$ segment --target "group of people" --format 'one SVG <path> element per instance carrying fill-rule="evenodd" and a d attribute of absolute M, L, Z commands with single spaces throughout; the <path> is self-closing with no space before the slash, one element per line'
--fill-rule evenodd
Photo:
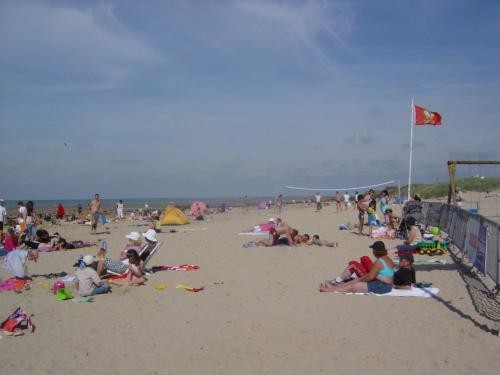
<path fill-rule="evenodd" d="M 416 281 L 415 271 L 413 267 L 414 258 L 412 254 L 408 253 L 399 255 L 399 265 L 397 270 L 392 260 L 389 256 L 384 242 L 380 241 L 375 241 L 370 247 L 376 260 L 373 263 L 369 257 L 361 257 L 360 262 L 354 261 L 350 261 L 343 273 L 332 280 L 327 280 L 320 284 L 319 289 L 322 292 L 361 293 L 368 293 L 383 294 L 390 293 L 393 288 L 400 289 L 410 289 Z"/>
<path fill-rule="evenodd" d="M 319 235 L 316 234 L 311 237 L 307 232 L 302 234 L 296 229 L 294 229 L 280 218 L 270 218 L 267 223 L 263 223 L 256 226 L 251 230 L 246 232 L 268 232 L 268 239 L 255 241 L 253 243 L 258 246 L 265 246 L 267 247 L 281 245 L 291 246 L 302 245 L 313 245 L 331 247 L 335 247 L 339 246 L 339 243 L 320 239 Z"/>

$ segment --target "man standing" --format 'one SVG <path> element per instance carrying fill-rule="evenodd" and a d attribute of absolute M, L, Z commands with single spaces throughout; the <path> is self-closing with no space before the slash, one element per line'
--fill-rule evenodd
<path fill-rule="evenodd" d="M 345 208 L 346 212 L 348 209 L 349 204 L 350 206 L 350 196 L 348 191 L 346 191 L 343 197 L 344 199 Z"/>
<path fill-rule="evenodd" d="M 340 211 L 342 211 L 342 207 L 341 196 L 339 192 L 340 191 L 336 191 L 335 197 L 336 205 L 336 209 L 338 214 L 340 209 Z"/>
<path fill-rule="evenodd" d="M 315 196 L 316 206 L 316 210 L 319 211 L 320 211 L 322 207 L 321 200 L 321 196 L 319 192 L 317 192 Z"/>
<path fill-rule="evenodd" d="M 2 198 L 0 198 L 0 242 L 3 242 L 3 227 L 5 222 L 6 224 L 7 215 L 6 208 L 5 210 L 4 203 L 4 199 Z"/>
<path fill-rule="evenodd" d="M 99 222 L 100 204 L 100 198 L 99 194 L 95 194 L 95 195 L 94 199 L 92 199 L 88 206 L 89 208 L 91 219 L 91 234 L 96 234 L 97 226 L 98 220 Z"/>

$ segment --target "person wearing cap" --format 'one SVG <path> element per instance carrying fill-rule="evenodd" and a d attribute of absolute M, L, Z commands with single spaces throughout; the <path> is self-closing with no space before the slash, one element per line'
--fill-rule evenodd
<path fill-rule="evenodd" d="M 91 267 L 94 262 L 94 257 L 91 255 L 85 255 L 83 259 L 84 268 L 76 271 L 75 275 L 77 279 L 76 285 L 78 289 L 80 296 L 84 297 L 92 295 L 104 294 L 109 292 L 111 288 L 109 284 L 101 280 L 97 272 Z"/>
<path fill-rule="evenodd" d="M 416 283 L 415 269 L 413 268 L 414 258 L 412 254 L 402 254 L 399 258 L 399 268 L 394 274 L 394 289 L 411 289 L 412 285 Z"/>
<path fill-rule="evenodd" d="M 131 232 L 125 236 L 128 240 L 127 244 L 123 248 L 120 253 L 120 260 L 124 260 L 127 259 L 127 251 L 131 249 L 135 250 L 139 253 L 140 252 L 142 248 L 141 243 L 141 236 L 139 232 Z"/>
<path fill-rule="evenodd" d="M 6 222 L 7 218 L 7 214 L 6 209 L 4 206 L 4 199 L 2 198 L 0 198 L 0 242 L 3 242 L 4 238 L 3 231 L 4 223 Z"/>
<path fill-rule="evenodd" d="M 11 251 L 5 256 L 4 263 L 4 268 L 16 278 L 21 279 L 31 279 L 28 271 L 27 262 L 28 260 L 32 260 L 36 262 L 38 258 L 38 251 L 33 249 L 25 250 L 27 249 L 16 249 Z"/>
<path fill-rule="evenodd" d="M 333 292 L 356 293 L 367 293 L 384 294 L 388 293 L 392 290 L 393 286 L 394 266 L 392 261 L 387 255 L 387 251 L 384 242 L 380 241 L 375 241 L 370 247 L 373 251 L 373 255 L 377 258 L 370 270 L 364 275 L 357 279 L 344 283 L 335 284 L 325 283 L 320 284 L 319 289 L 320 292 Z"/>

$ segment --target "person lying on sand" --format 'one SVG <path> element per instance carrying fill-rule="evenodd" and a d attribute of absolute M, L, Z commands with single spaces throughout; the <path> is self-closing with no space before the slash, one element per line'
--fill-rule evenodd
<path fill-rule="evenodd" d="M 339 246 L 339 242 L 332 242 L 325 240 L 321 240 L 318 234 L 312 236 L 314 237 L 305 244 L 309 245 L 313 245 L 331 247 L 337 247 Z"/>
<path fill-rule="evenodd" d="M 297 229 L 293 229 L 291 233 L 291 236 L 295 245 L 306 244 L 310 241 L 310 237 L 309 234 L 305 233 L 306 234 L 299 234 L 298 230 Z"/>
<path fill-rule="evenodd" d="M 377 259 L 371 268 L 368 273 L 359 278 L 343 283 L 336 284 L 324 283 L 320 284 L 319 289 L 320 292 L 334 292 L 357 293 L 367 293 L 384 294 L 388 293 L 392 290 L 393 286 L 394 266 L 392 260 L 387 256 L 387 252 L 385 245 L 382 241 L 376 241 L 369 247 L 373 249 L 373 254 Z"/>

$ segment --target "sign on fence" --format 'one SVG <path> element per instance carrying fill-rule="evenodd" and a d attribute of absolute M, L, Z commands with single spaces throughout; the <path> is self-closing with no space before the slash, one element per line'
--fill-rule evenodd
<path fill-rule="evenodd" d="M 467 231 L 464 251 L 466 255 L 471 261 L 478 271 L 484 274 L 485 272 L 486 255 L 487 247 L 487 227 L 481 224 L 478 217 L 470 216 L 467 225 Z"/>

